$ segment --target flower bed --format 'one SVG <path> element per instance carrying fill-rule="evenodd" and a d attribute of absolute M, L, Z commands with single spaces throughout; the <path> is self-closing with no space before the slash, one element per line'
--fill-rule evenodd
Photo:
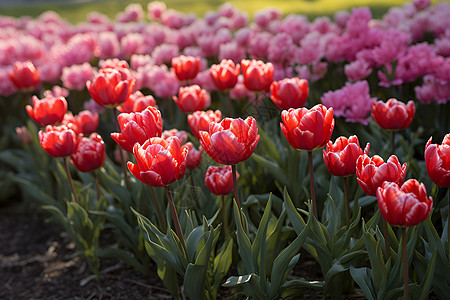
<path fill-rule="evenodd" d="M 426 298 L 433 294 L 443 299 L 450 289 L 448 228 L 450 175 L 449 152 L 450 47 L 450 4 L 430 5 L 429 1 L 415 1 L 392 9 L 379 20 L 373 19 L 369 8 L 362 7 L 336 13 L 334 19 L 318 18 L 311 22 L 303 15 L 282 15 L 276 8 L 258 11 L 251 22 L 246 14 L 228 3 L 201 19 L 172 10 L 160 2 L 149 2 L 146 13 L 140 5 L 131 5 L 113 21 L 93 11 L 85 23 L 71 25 L 50 11 L 35 19 L 0 17 L 0 89 L 1 99 L 0 183 L 3 188 L 2 202 L 21 196 L 25 202 L 35 202 L 65 229 L 96 278 L 102 281 L 100 261 L 108 257 L 122 261 L 146 276 L 151 260 L 158 266 L 157 274 L 174 298 L 216 298 L 219 289 L 230 289 L 236 297 L 245 296 L 259 299 L 300 297 L 312 288 L 337 299 L 357 285 L 368 299 Z M 302 265 L 300 251 L 307 252 L 320 265 L 323 281 L 292 276 L 293 267 Z M 107 246 L 98 243 L 106 231 L 113 231 L 116 244 Z"/>

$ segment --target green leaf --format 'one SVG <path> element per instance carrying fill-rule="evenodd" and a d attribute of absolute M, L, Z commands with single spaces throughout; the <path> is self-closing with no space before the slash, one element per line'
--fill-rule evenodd
<path fill-rule="evenodd" d="M 287 175 L 286 174 L 275 161 L 267 159 L 268 158 L 259 155 L 255 153 L 252 154 L 252 159 L 254 160 L 265 169 L 272 174 L 273 178 L 279 182 L 282 186 L 288 186 L 290 182 Z"/>
<path fill-rule="evenodd" d="M 229 277 L 225 283 L 222 285 L 225 287 L 233 287 L 241 285 L 247 286 L 250 291 L 250 294 L 256 299 L 267 299 L 266 295 L 259 285 L 260 279 L 258 275 L 253 273 L 251 274 L 240 276 L 233 276 Z"/>
<path fill-rule="evenodd" d="M 273 298 L 278 293 L 279 289 L 289 272 L 292 270 L 293 266 L 289 269 L 288 266 L 294 257 L 300 249 L 305 241 L 310 231 L 311 227 L 311 223 L 312 218 L 310 218 L 306 226 L 303 230 L 293 242 L 280 253 L 274 261 L 272 269 L 271 277 L 271 287 L 269 295 L 269 298 Z"/>
<path fill-rule="evenodd" d="M 422 282 L 419 287 L 419 288 L 417 292 L 417 299 L 422 300 L 428 299 L 429 294 L 432 286 L 435 272 L 436 260 L 436 256 L 437 251 L 435 250 L 429 263 L 429 265 L 427 269 L 427 272 Z"/>
<path fill-rule="evenodd" d="M 238 251 L 243 262 L 246 270 L 253 273 L 257 271 L 253 263 L 252 251 L 252 247 L 249 239 L 247 235 L 246 235 L 242 226 L 241 217 L 243 220 L 243 212 L 241 216 L 235 200 L 232 202 L 234 203 L 233 208 L 234 216 L 236 227 L 236 231 L 238 247 Z"/>
<path fill-rule="evenodd" d="M 147 267 L 141 264 L 134 256 L 130 255 L 130 253 L 122 249 L 116 248 L 108 248 L 106 249 L 101 249 L 97 251 L 97 253 L 98 257 L 103 258 L 113 258 L 118 259 L 124 262 L 128 265 L 135 269 L 144 274 L 148 274 Z"/>
<path fill-rule="evenodd" d="M 368 300 L 374 300 L 376 299 L 376 295 L 373 289 L 372 282 L 371 270 L 367 268 L 356 268 L 352 266 L 350 266 L 350 273 L 352 277 L 362 290 L 365 296 Z"/>

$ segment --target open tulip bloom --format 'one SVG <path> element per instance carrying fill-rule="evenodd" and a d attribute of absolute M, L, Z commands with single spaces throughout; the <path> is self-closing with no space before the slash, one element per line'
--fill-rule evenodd
<path fill-rule="evenodd" d="M 310 178 L 311 199 L 313 206 L 313 213 L 316 218 L 318 218 L 316 201 L 315 197 L 313 168 L 312 157 L 312 151 L 324 147 L 329 141 L 334 128 L 335 122 L 333 115 L 333 108 L 327 109 L 323 104 L 318 104 L 310 109 L 302 108 L 283 110 L 281 114 L 282 122 L 280 126 L 287 140 L 292 147 L 297 150 L 304 150 L 308 151 Z"/>
<path fill-rule="evenodd" d="M 410 179 L 400 186 L 396 183 L 390 182 L 384 182 L 382 186 L 377 188 L 376 194 L 380 212 L 385 220 L 392 225 L 402 227 L 402 233 L 403 264 L 404 270 L 404 299 L 408 299 L 409 289 L 409 282 L 407 258 L 406 239 L 406 227 L 414 226 L 425 220 L 429 215 L 433 205 L 433 201 L 431 197 L 427 197 L 427 193 L 424 184 L 414 179 Z"/>
<path fill-rule="evenodd" d="M 259 141 L 260 137 L 257 126 L 256 121 L 253 117 L 248 117 L 244 120 L 237 118 L 238 119 L 226 118 L 219 123 L 210 123 L 208 132 L 206 131 L 200 131 L 200 144 L 208 155 L 216 162 L 222 164 L 231 165 L 233 170 L 234 195 L 237 202 L 240 207 L 236 181 L 236 164 L 246 160 L 252 155 Z"/>

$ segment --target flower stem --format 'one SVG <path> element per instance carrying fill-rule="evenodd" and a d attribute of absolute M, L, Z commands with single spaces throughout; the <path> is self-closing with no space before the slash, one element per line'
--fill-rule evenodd
<path fill-rule="evenodd" d="M 102 195 L 102 193 L 100 187 L 99 180 L 98 182 L 97 170 L 95 170 L 91 173 L 93 174 L 93 178 L 95 183 L 97 193 L 97 197 L 99 200 Z"/>
<path fill-rule="evenodd" d="M 64 157 L 63 159 L 65 171 L 66 171 L 67 176 L 72 193 L 74 197 L 75 203 L 79 203 L 76 193 L 76 192 L 72 179 L 69 169 L 68 161 L 68 157 Z"/>
<path fill-rule="evenodd" d="M 236 165 L 232 165 L 232 171 L 233 183 L 234 193 L 234 197 L 237 203 L 239 211 L 240 211 L 241 208 L 240 205 L 238 190 L 237 183 L 237 177 L 236 173 L 237 173 L 236 169 Z"/>
<path fill-rule="evenodd" d="M 407 258 L 406 239 L 406 227 L 402 227 L 402 242 L 403 256 L 403 260 L 404 280 L 404 300 L 408 300 L 409 298 L 409 278 L 408 271 Z"/>
<path fill-rule="evenodd" d="M 224 227 L 225 237 L 227 237 L 229 236 L 229 232 L 227 216 L 226 210 L 225 201 L 224 195 L 221 195 L 222 207 L 223 221 Z"/>
<path fill-rule="evenodd" d="M 318 219 L 317 207 L 316 203 L 315 190 L 314 183 L 314 179 L 313 164 L 312 151 L 308 151 L 309 164 L 310 184 L 311 196 L 313 213 L 316 219 Z"/>
<path fill-rule="evenodd" d="M 395 132 L 393 129 L 391 137 L 391 155 L 394 155 L 395 153 Z"/>
<path fill-rule="evenodd" d="M 119 150 L 121 163 L 122 171 L 124 175 L 125 183 L 128 190 L 130 191 L 131 189 L 130 183 L 126 166 L 125 161 L 125 157 L 121 147 L 119 145 Z M 116 122 L 116 127 L 117 131 L 120 131 L 120 125 L 117 117 L 118 117 L 117 111 L 116 108 L 113 108 L 114 116 L 114 118 Z"/>
<path fill-rule="evenodd" d="M 450 187 L 448 190 L 448 211 L 447 228 L 447 235 L 448 243 L 449 261 L 449 266 L 450 264 Z"/>
<path fill-rule="evenodd" d="M 347 229 L 350 225 L 350 209 L 348 195 L 348 180 L 346 175 L 344 178 L 344 195 L 345 199 L 346 213 L 346 219 Z"/>
<path fill-rule="evenodd" d="M 390 254 L 390 240 L 388 226 L 387 222 L 382 216 L 383 229 L 383 233 L 385 241 L 385 246 L 386 258 L 389 259 L 391 255 Z"/>
<path fill-rule="evenodd" d="M 163 232 L 166 233 L 167 231 L 167 224 L 166 222 L 159 203 L 158 199 L 154 190 L 153 186 L 148 186 L 148 188 L 151 194 L 154 206 L 156 210 L 159 224 Z"/>
<path fill-rule="evenodd" d="M 166 186 L 166 191 L 169 202 L 170 207 L 173 220 L 176 232 L 177 235 L 181 243 L 185 253 L 185 254 L 187 258 L 187 251 L 184 238 L 182 232 L 177 214 L 170 190 L 169 186 Z"/>
<path fill-rule="evenodd" d="M 193 177 L 192 171 L 193 170 L 189 169 L 189 174 L 191 186 L 191 188 L 194 200 L 194 203 L 196 207 L 196 209 L 199 209 L 199 203 L 197 195 L 195 188 Z"/>

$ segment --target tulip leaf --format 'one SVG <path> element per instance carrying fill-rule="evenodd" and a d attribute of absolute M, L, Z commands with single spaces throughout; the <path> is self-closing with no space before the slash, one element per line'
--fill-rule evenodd
<path fill-rule="evenodd" d="M 271 291 L 269 297 L 271 300 L 278 293 L 279 289 L 287 276 L 294 266 L 295 265 L 290 265 L 291 261 L 299 254 L 297 254 L 300 249 L 305 241 L 311 229 L 312 218 L 310 218 L 306 226 L 293 242 L 289 246 L 282 250 L 280 254 L 276 258 L 273 263 L 271 275 Z M 298 260 L 299 256 L 295 259 Z"/>
<path fill-rule="evenodd" d="M 286 188 L 285 188 L 283 193 L 284 203 L 290 222 L 291 222 L 294 229 L 297 234 L 300 234 L 306 226 L 306 222 L 304 220 L 298 212 L 293 203 L 288 193 Z"/>
<path fill-rule="evenodd" d="M 269 172 L 271 173 L 274 178 L 274 180 L 278 181 L 282 186 L 286 186 L 289 185 L 290 181 L 285 173 L 276 162 L 255 153 L 252 154 L 252 159 L 254 160 Z"/>
<path fill-rule="evenodd" d="M 148 273 L 147 272 L 146 266 L 142 265 L 134 256 L 130 255 L 130 253 L 122 249 L 118 248 L 107 248 L 105 249 L 101 249 L 96 252 L 99 257 L 102 258 L 113 258 L 118 259 L 126 263 L 127 265 L 144 274 Z"/>
<path fill-rule="evenodd" d="M 435 270 L 437 253 L 436 248 L 429 262 L 426 274 L 421 284 L 420 285 L 418 290 L 416 291 L 417 299 L 423 300 L 427 299 L 431 288 L 433 284 L 433 280 L 435 275 Z"/>
<path fill-rule="evenodd" d="M 371 270 L 365 267 L 361 268 L 356 268 L 352 266 L 350 266 L 350 273 L 352 277 L 358 285 L 362 290 L 365 296 L 368 300 L 374 300 L 376 299 L 376 295 L 373 289 L 372 283 L 372 279 Z"/>
<path fill-rule="evenodd" d="M 238 247 L 238 251 L 243 262 L 246 270 L 252 272 L 252 273 L 256 272 L 253 259 L 252 252 L 252 247 L 250 241 L 248 237 L 245 233 L 242 224 L 241 219 L 243 219 L 237 205 L 236 200 L 233 201 L 234 205 L 233 208 L 236 227 L 236 231 Z"/>
<path fill-rule="evenodd" d="M 250 290 L 253 297 L 253 298 L 258 299 L 267 299 L 267 297 L 265 293 L 261 288 L 259 285 L 260 279 L 258 275 L 253 273 L 251 274 L 240 276 L 232 276 L 227 279 L 227 281 L 221 286 L 228 287 L 233 287 L 241 285 L 247 286 Z"/>

